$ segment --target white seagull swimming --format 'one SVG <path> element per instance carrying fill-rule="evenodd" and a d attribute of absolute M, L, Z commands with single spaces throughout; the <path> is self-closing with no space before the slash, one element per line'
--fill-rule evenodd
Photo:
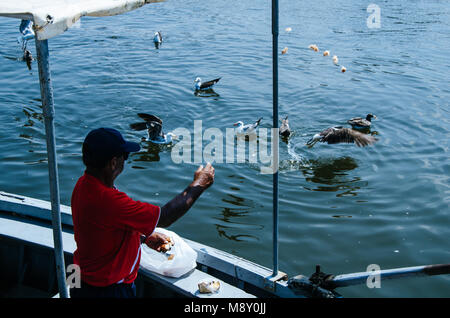
<path fill-rule="evenodd" d="M 158 32 L 155 32 L 153 40 L 156 43 L 161 44 L 162 42 L 162 36 L 160 31 L 156 31 Z"/>
<path fill-rule="evenodd" d="M 211 89 L 213 85 L 217 83 L 221 78 L 220 77 L 213 80 L 202 83 L 202 81 L 200 77 L 197 77 L 194 82 L 195 82 L 195 89 L 196 91 L 200 90 L 204 90 Z"/>
<path fill-rule="evenodd" d="M 234 123 L 234 126 L 237 126 L 236 131 L 236 135 L 249 135 L 254 134 L 256 129 L 259 125 L 261 120 L 262 120 L 262 117 L 255 122 L 256 123 L 244 125 L 245 124 L 241 121 Z"/>
<path fill-rule="evenodd" d="M 153 40 L 156 50 L 157 48 L 158 50 L 161 45 L 163 40 L 162 38 L 162 35 L 160 31 L 156 32 L 155 32 Z"/>

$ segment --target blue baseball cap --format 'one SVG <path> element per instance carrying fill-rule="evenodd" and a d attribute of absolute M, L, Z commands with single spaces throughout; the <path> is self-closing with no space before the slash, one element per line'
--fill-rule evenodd
<path fill-rule="evenodd" d="M 88 159 L 89 162 L 96 163 L 100 163 L 122 154 L 127 154 L 131 152 L 135 152 L 140 150 L 140 146 L 138 143 L 126 141 L 118 130 L 110 128 L 98 128 L 89 132 L 84 141 L 83 146 L 83 157 L 89 157 L 82 160 Z"/>

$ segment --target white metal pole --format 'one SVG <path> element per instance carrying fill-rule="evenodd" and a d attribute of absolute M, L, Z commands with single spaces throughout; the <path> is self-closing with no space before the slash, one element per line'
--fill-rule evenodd
<path fill-rule="evenodd" d="M 57 161 L 56 153 L 54 127 L 54 114 L 53 91 L 51 82 L 49 61 L 48 40 L 38 40 L 36 35 L 35 41 L 36 46 L 40 85 L 44 119 L 45 124 L 49 175 L 50 193 L 52 216 L 53 237 L 54 241 L 54 248 L 59 294 L 61 298 L 68 298 L 68 292 L 66 287 L 65 274 L 65 267 L 63 246 L 62 239 L 62 231 L 60 209 L 59 187 Z"/>

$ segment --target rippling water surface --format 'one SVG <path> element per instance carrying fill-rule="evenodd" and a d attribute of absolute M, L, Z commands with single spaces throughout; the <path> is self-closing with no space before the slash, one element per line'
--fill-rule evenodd
<path fill-rule="evenodd" d="M 436 263 L 448 263 L 450 259 L 449 184 L 450 166 L 449 153 L 450 7 L 447 1 L 380 1 L 381 29 L 368 29 L 366 22 L 368 1 L 324 1 L 320 2 L 280 0 L 280 50 L 288 46 L 288 52 L 279 58 L 280 94 L 280 116 L 289 115 L 293 135 L 287 143 L 280 141 L 279 268 L 291 276 L 312 273 L 316 264 L 335 274 L 365 271 L 369 264 L 378 264 L 382 269 Z M 271 25 L 270 1 L 172 1 L 147 6 L 124 15 L 104 18 L 83 17 L 80 25 L 49 41 L 56 114 L 55 123 L 62 204 L 69 204 L 73 187 L 84 169 L 81 160 L 81 144 L 88 131 L 101 125 L 119 129 L 126 138 L 139 141 L 144 133 L 131 130 L 129 124 L 138 121 L 137 112 L 148 112 L 162 117 L 166 130 L 182 127 L 194 131 L 194 120 L 202 120 L 202 129 L 217 128 L 224 133 L 239 119 L 249 123 L 263 116 L 262 128 L 270 128 L 272 120 Z M 272 176 L 260 173 L 261 163 L 215 163 L 216 181 L 187 214 L 170 228 L 183 236 L 235 254 L 266 266 L 272 267 Z M 0 18 L 0 103 L 2 111 L 0 115 L 0 190 L 49 200 L 45 137 L 36 61 L 30 72 L 22 61 L 20 47 L 17 43 L 19 20 Z M 123 173 L 117 180 L 117 186 L 134 198 L 162 205 L 182 190 L 189 183 L 198 164 L 172 162 L 170 147 L 158 149 L 142 141 L 140 152 L 131 155 Z M 450 297 L 450 278 L 443 276 L 383 282 L 381 289 L 369 289 L 365 286 L 349 287 L 339 290 L 346 297 Z M 317 144 L 309 150 L 304 144 L 314 133 L 333 125 L 346 125 L 346 119 L 370 113 L 377 115 L 372 131 L 379 140 L 375 145 L 362 149 L 348 144 L 333 145 Z M 193 80 L 198 76 L 207 79 L 222 77 L 213 94 L 197 97 L 193 92 Z M 346 66 L 347 72 L 342 74 L 329 58 L 307 48 L 313 43 L 339 57 L 339 63 Z M 161 30 L 165 39 L 160 49 L 155 49 L 151 40 L 156 30 Z M 32 54 L 36 55 L 33 43 L 29 43 Z"/>

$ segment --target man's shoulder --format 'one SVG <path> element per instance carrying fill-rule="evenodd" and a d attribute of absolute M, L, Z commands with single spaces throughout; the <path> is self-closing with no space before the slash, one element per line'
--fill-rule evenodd
<path fill-rule="evenodd" d="M 85 174 L 79 178 L 74 188 L 73 193 L 73 197 L 76 193 L 76 197 L 81 200 L 97 201 L 98 200 L 104 201 L 105 199 L 110 200 L 114 199 L 115 193 L 116 195 L 117 190 L 109 188 L 105 186 L 98 180 L 94 177 L 87 174 Z"/>

